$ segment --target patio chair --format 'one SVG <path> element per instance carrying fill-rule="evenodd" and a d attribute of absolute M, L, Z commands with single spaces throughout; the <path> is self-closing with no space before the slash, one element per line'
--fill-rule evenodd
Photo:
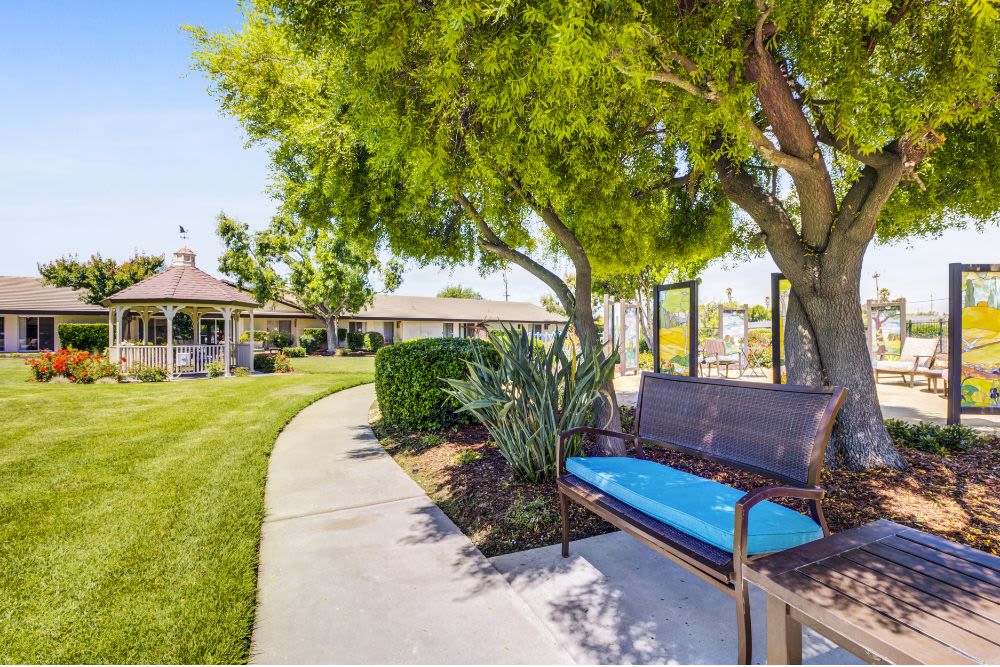
<path fill-rule="evenodd" d="M 884 360 L 885 355 L 880 355 L 874 366 L 875 378 L 877 383 L 881 375 L 899 375 L 905 380 L 909 375 L 909 386 L 913 388 L 916 375 L 923 369 L 930 368 L 940 345 L 940 338 L 918 338 L 911 336 L 906 338 L 897 360 Z"/>
<path fill-rule="evenodd" d="M 717 376 L 722 377 L 722 368 L 725 367 L 725 377 L 729 378 L 729 368 L 734 365 L 740 371 L 740 354 L 728 354 L 724 342 L 720 339 L 712 338 L 704 341 L 702 349 L 702 356 L 699 364 L 708 367 L 705 376 L 710 376 L 713 364 L 716 368 Z"/>

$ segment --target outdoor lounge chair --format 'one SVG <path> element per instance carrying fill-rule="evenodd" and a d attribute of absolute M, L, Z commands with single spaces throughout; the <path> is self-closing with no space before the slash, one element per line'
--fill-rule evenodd
<path fill-rule="evenodd" d="M 899 375 L 905 380 L 909 375 L 909 386 L 913 388 L 916 375 L 923 369 L 930 368 L 940 345 L 940 338 L 917 338 L 909 335 L 904 342 L 897 360 L 885 360 L 883 355 L 876 361 L 874 367 L 876 383 L 881 375 Z"/>
<path fill-rule="evenodd" d="M 748 664 L 752 656 L 749 598 L 742 576 L 742 564 L 763 554 L 785 550 L 820 538 L 829 533 L 820 504 L 826 492 L 819 486 L 825 448 L 847 390 L 837 387 L 812 388 L 703 378 L 691 378 L 644 372 L 641 377 L 635 418 L 636 436 L 583 426 L 562 433 L 557 446 L 558 482 L 562 520 L 562 556 L 569 554 L 568 501 L 576 502 L 736 599 L 739 663 Z M 643 444 L 672 449 L 763 476 L 776 483 L 747 493 L 644 458 Z M 586 433 L 610 436 L 602 456 L 565 458 L 566 439 Z M 777 497 L 802 498 L 808 501 L 809 517 L 766 499 Z M 626 443 L 631 443 L 635 453 L 629 455 Z"/>

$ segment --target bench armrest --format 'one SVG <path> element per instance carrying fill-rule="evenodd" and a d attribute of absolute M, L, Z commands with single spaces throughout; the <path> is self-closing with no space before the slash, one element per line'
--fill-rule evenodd
<path fill-rule="evenodd" d="M 768 486 L 755 489 L 745 494 L 735 505 L 733 557 L 736 568 L 736 576 L 741 576 L 740 569 L 742 563 L 748 559 L 747 552 L 748 530 L 749 513 L 753 506 L 767 499 L 777 497 L 806 499 L 816 501 L 822 500 L 826 494 L 825 488 L 817 487 Z"/>
<path fill-rule="evenodd" d="M 619 438 L 623 440 L 632 440 L 639 449 L 638 436 L 611 430 L 585 426 L 580 427 L 576 427 L 560 433 L 557 443 L 557 475 L 561 476 L 565 471 L 564 443 L 566 439 L 579 435 L 588 434 Z"/>

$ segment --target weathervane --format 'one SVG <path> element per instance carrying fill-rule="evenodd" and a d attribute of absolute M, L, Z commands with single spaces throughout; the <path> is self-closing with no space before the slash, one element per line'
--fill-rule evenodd
<path fill-rule="evenodd" d="M 188 239 L 188 230 L 182 226 L 178 224 L 180 237 L 183 241 Z"/>

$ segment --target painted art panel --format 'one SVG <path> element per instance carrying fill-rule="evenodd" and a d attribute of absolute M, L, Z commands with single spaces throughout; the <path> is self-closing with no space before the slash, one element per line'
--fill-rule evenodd
<path fill-rule="evenodd" d="M 790 280 L 782 278 L 778 283 L 778 306 L 779 319 L 777 335 L 778 343 L 777 353 L 779 362 L 780 376 L 781 383 L 787 382 L 787 373 L 785 365 L 784 344 L 784 332 L 791 287 Z"/>
<path fill-rule="evenodd" d="M 883 356 L 898 356 L 901 351 L 902 333 L 901 308 L 897 305 L 888 305 L 884 306 L 872 306 L 870 313 L 872 320 L 869 328 L 871 339 L 868 343 L 874 357 L 879 358 Z"/>
<path fill-rule="evenodd" d="M 623 356 L 623 369 L 637 369 L 639 364 L 638 360 L 639 350 L 639 325 L 638 310 L 636 306 L 630 305 L 624 307 L 623 324 L 624 345 Z"/>
<path fill-rule="evenodd" d="M 659 365 L 658 371 L 662 373 L 687 376 L 690 372 L 691 351 L 690 346 L 690 334 L 691 288 L 684 287 L 658 291 L 659 301 L 657 305 L 659 316 L 659 327 L 657 334 Z"/>
<path fill-rule="evenodd" d="M 987 408 L 1000 409 L 1000 272 L 962 272 L 961 336 L 962 340 L 961 371 L 961 408 Z"/>
<path fill-rule="evenodd" d="M 746 311 L 742 309 L 736 310 L 722 310 L 722 335 L 727 354 L 735 354 L 740 352 L 744 346 L 747 327 Z"/>

